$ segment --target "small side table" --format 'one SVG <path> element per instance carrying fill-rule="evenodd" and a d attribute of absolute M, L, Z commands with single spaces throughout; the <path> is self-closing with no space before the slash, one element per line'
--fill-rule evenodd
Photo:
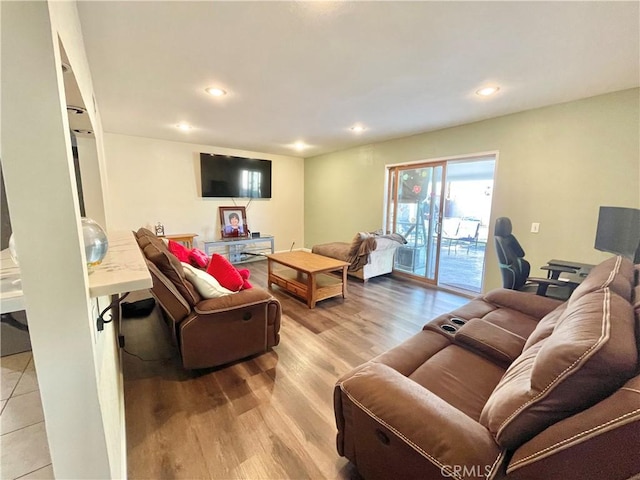
<path fill-rule="evenodd" d="M 182 243 L 185 247 L 190 249 L 193 248 L 193 239 L 199 235 L 192 233 L 185 234 L 181 234 L 163 235 L 159 238 L 164 238 L 178 242 Z"/>

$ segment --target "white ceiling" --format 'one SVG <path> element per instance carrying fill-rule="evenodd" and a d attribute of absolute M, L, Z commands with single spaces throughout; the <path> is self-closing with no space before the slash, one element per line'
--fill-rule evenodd
<path fill-rule="evenodd" d="M 639 86 L 640 82 L 640 2 L 185 2 L 103 2 L 79 1 L 78 8 L 96 95 L 105 131 L 161 139 L 305 157 Z M 473 92 L 490 83 L 502 87 L 496 96 L 482 99 Z M 218 85 L 230 92 L 224 98 L 213 98 L 204 92 L 205 86 Z M 312 146 L 301 153 L 290 148 L 298 140 Z M 348 128 L 360 122 L 368 129 L 357 136 Z M 174 127 L 183 120 L 195 126 L 186 133 Z"/>

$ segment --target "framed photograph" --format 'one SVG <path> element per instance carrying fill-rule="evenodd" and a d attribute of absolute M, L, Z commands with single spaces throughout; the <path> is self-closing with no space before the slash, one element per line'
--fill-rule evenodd
<path fill-rule="evenodd" d="M 246 211 L 245 207 L 231 206 L 233 207 L 219 207 L 219 213 L 221 225 L 222 238 L 227 238 L 248 237 L 249 234 L 246 219 Z"/>

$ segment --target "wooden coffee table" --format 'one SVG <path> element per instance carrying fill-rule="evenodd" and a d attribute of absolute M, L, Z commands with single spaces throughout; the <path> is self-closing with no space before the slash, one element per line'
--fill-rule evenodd
<path fill-rule="evenodd" d="M 271 284 L 274 283 L 289 292 L 305 300 L 309 308 L 314 308 L 317 301 L 340 295 L 346 299 L 347 269 L 350 263 L 304 251 L 295 251 L 267 255 L 268 261 L 268 287 L 271 288 Z M 274 271 L 272 267 L 274 263 L 283 265 L 289 268 L 289 272 L 282 270 Z M 341 276 L 329 274 L 331 272 L 341 272 Z"/>

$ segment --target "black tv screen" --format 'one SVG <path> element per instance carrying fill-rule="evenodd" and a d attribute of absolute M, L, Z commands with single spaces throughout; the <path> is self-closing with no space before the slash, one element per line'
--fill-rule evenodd
<path fill-rule="evenodd" d="M 633 208 L 600 206 L 595 242 L 595 249 L 621 255 L 631 258 L 635 257 L 639 254 L 640 232 L 640 210 Z"/>
<path fill-rule="evenodd" d="M 232 197 L 255 198 L 271 198 L 271 160 L 265 160 L 214 154 L 201 153 L 200 157 L 202 197 Z"/>

